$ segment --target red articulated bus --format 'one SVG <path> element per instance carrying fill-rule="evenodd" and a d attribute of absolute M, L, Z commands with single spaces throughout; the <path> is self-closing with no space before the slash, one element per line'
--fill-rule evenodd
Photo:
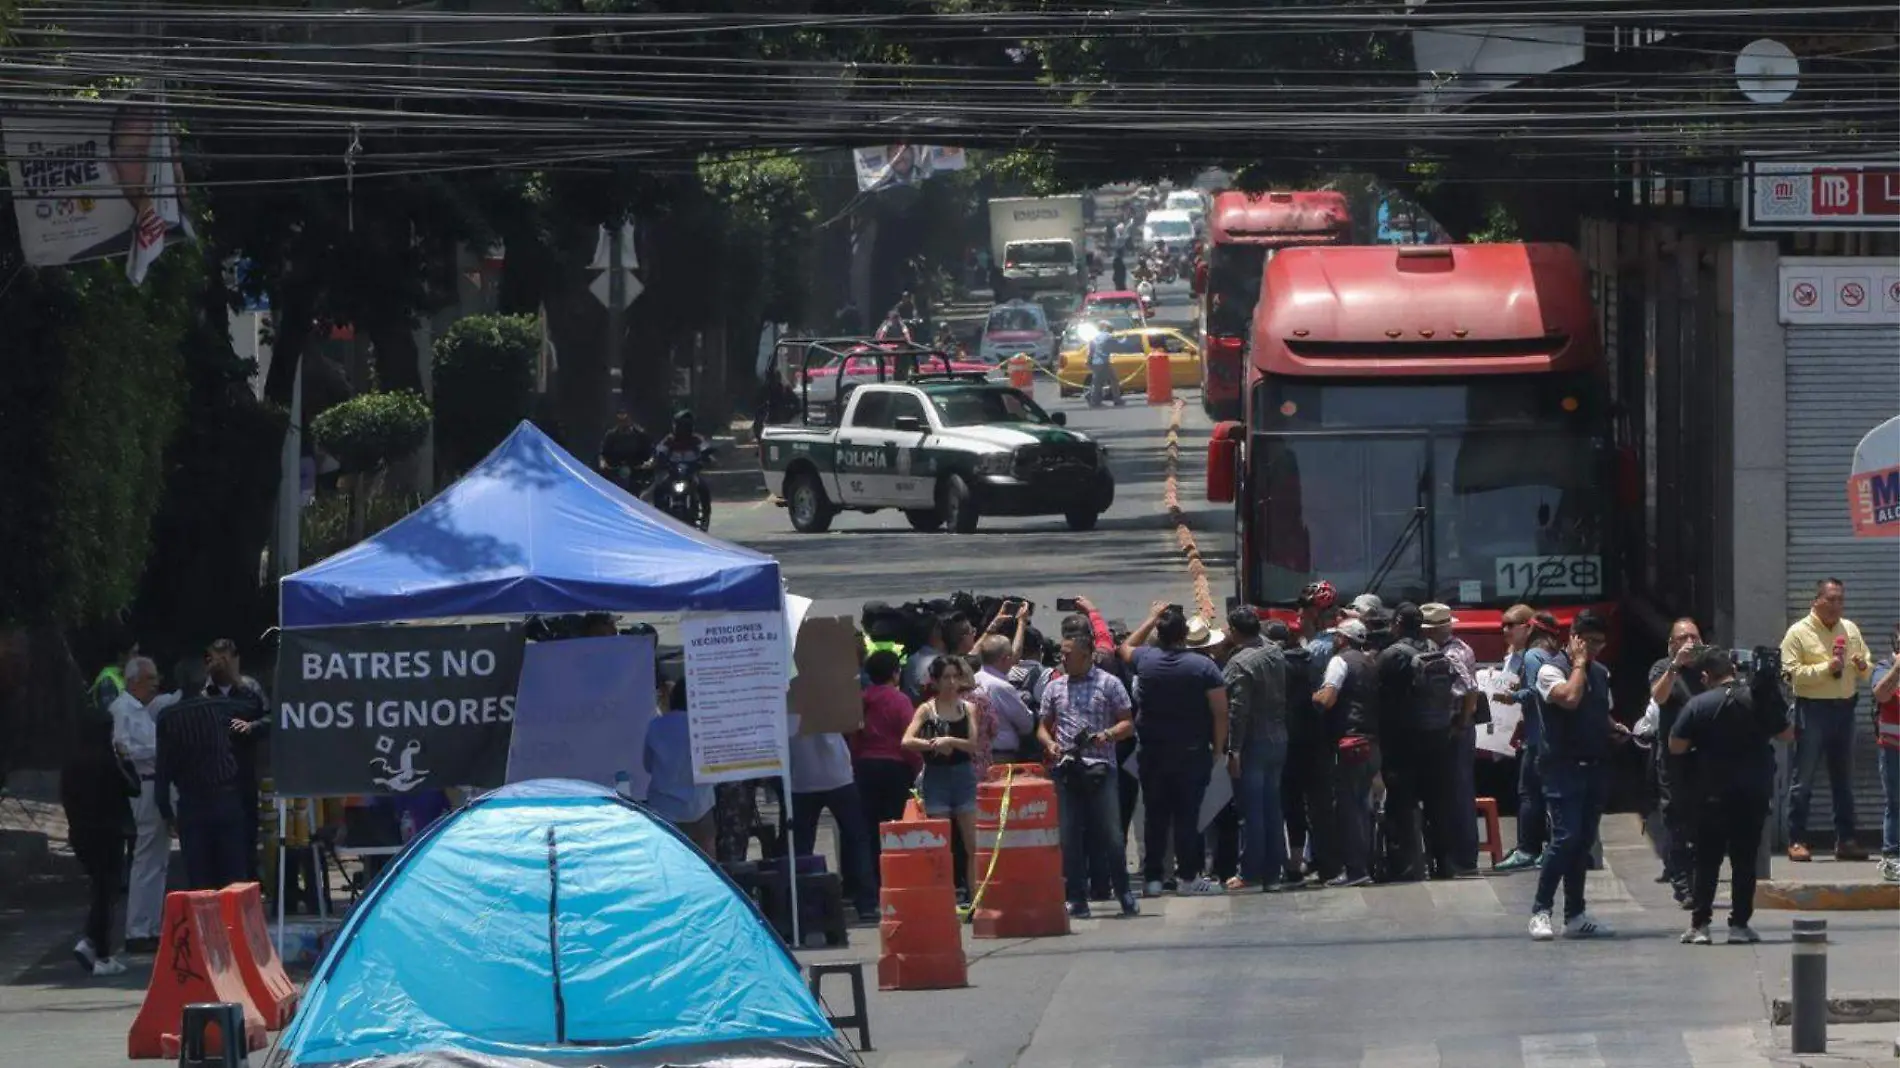
<path fill-rule="evenodd" d="M 1272 250 L 1297 245 L 1346 245 L 1351 239 L 1350 213 L 1345 195 L 1331 191 L 1276 192 L 1257 194 L 1229 191 L 1216 195 L 1208 226 L 1207 283 L 1202 298 L 1202 395 L 1204 408 L 1212 419 L 1237 419 L 1242 417 L 1243 349 L 1261 289 L 1264 266 Z"/>
<path fill-rule="evenodd" d="M 1566 619 L 1588 606 L 1616 621 L 1617 584 L 1611 523 L 1617 461 L 1607 394 L 1607 372 L 1583 268 L 1574 250 L 1554 243 L 1286 249 L 1269 260 L 1249 344 L 1247 422 L 1218 424 L 1208 455 L 1208 498 L 1235 504 L 1238 596 L 1272 616 L 1292 618 L 1300 589 L 1319 578 L 1332 582 L 1343 599 L 1373 591 L 1387 603 L 1440 601 L 1454 607 L 1459 632 L 1487 661 L 1501 658 L 1501 611 L 1521 601 Z"/>

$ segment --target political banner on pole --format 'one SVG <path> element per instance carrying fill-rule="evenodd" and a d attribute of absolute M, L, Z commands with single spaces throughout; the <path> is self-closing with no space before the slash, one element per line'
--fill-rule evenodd
<path fill-rule="evenodd" d="M 1849 504 L 1854 533 L 1858 537 L 1900 537 L 1900 415 L 1871 430 L 1857 446 L 1848 486 Z"/>
<path fill-rule="evenodd" d="M 183 208 L 183 176 L 178 157 L 176 129 L 162 102 L 127 99 L 111 103 L 49 105 L 11 113 L 0 119 L 0 135 L 8 162 L 9 182 L 24 258 L 33 266 L 57 266 L 125 255 L 128 275 L 136 284 L 167 243 L 193 236 Z"/>
<path fill-rule="evenodd" d="M 866 192 L 914 184 L 925 180 L 938 173 L 962 170 L 967 166 L 967 158 L 961 148 L 949 146 L 895 144 L 854 149 L 854 161 L 860 190 Z"/>
<path fill-rule="evenodd" d="M 278 794 L 289 796 L 399 794 L 458 786 L 493 787 L 503 783 L 526 635 L 518 624 L 465 626 L 295 629 L 283 631 L 277 676 L 275 732 L 272 741 L 272 772 Z"/>
<path fill-rule="evenodd" d="M 695 782 L 705 784 L 784 775 L 788 765 L 787 687 L 789 671 L 787 617 L 784 612 L 743 612 L 689 616 L 681 621 L 681 640 L 684 647 L 690 737 Z"/>

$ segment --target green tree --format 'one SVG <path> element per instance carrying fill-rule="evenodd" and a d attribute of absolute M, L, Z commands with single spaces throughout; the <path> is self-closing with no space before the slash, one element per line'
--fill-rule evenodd
<path fill-rule="evenodd" d="M 436 444 L 446 470 L 463 471 L 492 449 L 520 422 L 531 415 L 535 365 L 541 342 L 539 324 L 534 316 L 480 315 L 460 319 L 434 341 L 433 368 Z"/>
<path fill-rule="evenodd" d="M 374 474 L 415 451 L 427 439 L 430 423 L 430 408 L 418 393 L 404 391 L 365 393 L 327 409 L 311 422 L 310 430 L 315 443 L 336 460 L 343 474 Z"/>

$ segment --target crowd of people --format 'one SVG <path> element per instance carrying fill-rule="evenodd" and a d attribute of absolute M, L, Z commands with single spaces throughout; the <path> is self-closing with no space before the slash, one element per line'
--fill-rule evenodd
<path fill-rule="evenodd" d="M 863 728 L 847 737 L 794 745 L 793 776 L 804 826 L 797 848 L 809 848 L 818 814 L 796 783 L 820 763 L 829 774 L 810 794 L 837 818 L 846 894 L 873 915 L 878 823 L 899 818 L 914 790 L 926 814 L 953 821 L 962 900 L 980 893 L 981 873 L 974 868 L 976 788 L 992 762 L 1042 762 L 1058 786 L 1066 898 L 1078 918 L 1105 900 L 1132 916 L 1143 899 L 1467 877 L 1477 874 L 1476 738 L 1495 706 L 1516 706 L 1519 798 L 1516 843 L 1494 869 L 1537 872 L 1528 930 L 1533 939 L 1609 937 L 1614 930 L 1587 909 L 1586 872 L 1600 863 L 1599 834 L 1616 746 L 1641 746 L 1660 812 L 1652 824 L 1668 878 L 1691 921 L 1682 941 L 1705 945 L 1723 860 L 1733 869 L 1729 939 L 1750 942 L 1755 861 L 1775 782 L 1774 742 L 1793 742 L 1789 813 L 1790 859 L 1807 859 L 1806 802 L 1823 767 L 1832 773 L 1838 858 L 1856 859 L 1850 756 L 1834 739 L 1851 736 L 1855 682 L 1872 679 L 1887 800 L 1881 873 L 1900 880 L 1893 773 L 1900 768 L 1900 678 L 1891 655 L 1876 662 L 1840 609 L 1842 588 L 1830 579 L 1818 592 L 1813 614 L 1791 627 L 1779 661 L 1742 664 L 1731 650 L 1706 646 L 1693 619 L 1676 621 L 1666 656 L 1650 670 L 1650 705 L 1633 727 L 1615 715 L 1603 617 L 1585 609 L 1567 624 L 1523 604 L 1502 613 L 1503 665 L 1484 675 L 1445 604 L 1386 606 L 1370 594 L 1346 601 L 1325 581 L 1307 586 L 1291 626 L 1240 606 L 1225 621 L 1225 633 L 1176 605 L 1158 603 L 1136 628 L 1104 619 L 1086 598 L 1059 601 L 1056 632 L 1046 636 L 1032 623 L 1035 605 L 1006 599 L 981 620 L 959 612 L 928 620 L 916 641 L 883 632 L 866 612 Z M 1125 845 L 1138 806 L 1140 861 L 1131 876 Z M 1210 788 L 1233 800 L 1210 806 Z"/>
<path fill-rule="evenodd" d="M 1370 593 L 1346 601 L 1325 581 L 1306 586 L 1291 625 L 1238 606 L 1221 628 L 1162 601 L 1134 628 L 1105 618 L 1086 597 L 1057 600 L 1057 628 L 1045 635 L 1026 599 L 938 606 L 920 616 L 867 605 L 863 626 L 862 727 L 847 734 L 797 735 L 791 742 L 789 827 L 761 826 L 757 796 L 776 780 L 704 786 L 692 782 L 685 684 L 674 683 L 647 735 L 648 806 L 722 863 L 745 863 L 755 836 L 769 855 L 814 853 L 821 814 L 834 817 L 843 894 L 865 921 L 877 918 L 878 824 L 899 819 L 914 796 L 927 815 L 952 821 L 960 900 L 978 897 L 976 791 L 993 763 L 1042 763 L 1057 785 L 1065 895 L 1077 918 L 1104 900 L 1133 916 L 1143 899 L 1467 877 L 1479 872 L 1474 773 L 1477 733 L 1497 705 L 1520 708 L 1516 843 L 1496 871 L 1538 870 L 1529 933 L 1538 940 L 1612 935 L 1588 910 L 1584 892 L 1607 796 L 1612 747 L 1633 742 L 1647 749 L 1663 874 L 1691 919 L 1682 941 L 1706 945 L 1722 861 L 1731 864 L 1730 941 L 1749 941 L 1757 857 L 1775 783 L 1774 741 L 1792 742 L 1786 824 L 1791 862 L 1811 860 L 1810 798 L 1823 770 L 1830 778 L 1835 859 L 1862 861 L 1851 785 L 1860 684 L 1871 683 L 1884 804 L 1878 861 L 1885 880 L 1900 879 L 1900 623 L 1878 659 L 1845 613 L 1844 585 L 1828 578 L 1779 646 L 1747 657 L 1706 644 L 1695 619 L 1677 619 L 1649 676 L 1648 707 L 1632 728 L 1614 716 L 1605 620 L 1585 609 L 1568 624 L 1521 604 L 1502 613 L 1503 665 L 1483 674 L 1448 605 L 1384 604 Z M 260 746 L 272 723 L 264 688 L 243 673 L 234 642 L 219 639 L 204 650 L 202 676 L 165 693 L 157 665 L 134 649 L 98 675 L 60 785 L 74 852 L 93 885 L 85 932 L 73 955 L 93 975 L 123 972 L 110 927 L 114 897 L 126 887 L 125 950 L 156 950 L 172 839 L 178 839 L 189 889 L 258 878 Z M 313 874 L 293 864 L 286 893 L 314 895 Z M 1125 843 L 1139 806 L 1140 862 L 1131 876 Z M 580 636 L 614 633 L 612 616 L 589 616 Z M 1232 800 L 1210 806 L 1210 788 Z"/>

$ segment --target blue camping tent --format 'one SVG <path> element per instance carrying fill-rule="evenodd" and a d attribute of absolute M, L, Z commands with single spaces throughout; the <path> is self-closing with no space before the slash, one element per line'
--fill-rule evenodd
<path fill-rule="evenodd" d="M 393 862 L 350 916 L 313 975 L 300 1008 L 267 1061 L 268 1068 L 715 1068 L 838 1068 L 858 1065 L 801 980 L 800 968 L 742 894 L 676 831 L 600 786 L 561 780 L 536 780 L 490 792 L 432 827 Z"/>
<path fill-rule="evenodd" d="M 287 628 L 386 623 L 418 620 L 589 612 L 779 611 L 783 603 L 778 563 L 768 556 L 728 544 L 669 518 L 598 475 L 531 424 L 524 422 L 481 463 L 417 511 L 366 541 L 282 580 L 280 621 Z"/>

